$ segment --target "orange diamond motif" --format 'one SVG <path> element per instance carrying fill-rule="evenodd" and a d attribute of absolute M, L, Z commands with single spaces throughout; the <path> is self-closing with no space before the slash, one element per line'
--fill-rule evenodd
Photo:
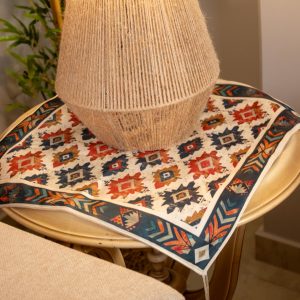
<path fill-rule="evenodd" d="M 112 180 L 109 184 L 109 192 L 112 196 L 112 200 L 113 199 L 120 197 L 126 197 L 130 194 L 133 194 L 137 192 L 141 192 L 145 189 L 144 188 L 142 180 L 140 172 L 132 176 L 128 175 L 127 175 L 123 178 L 116 180 Z"/>

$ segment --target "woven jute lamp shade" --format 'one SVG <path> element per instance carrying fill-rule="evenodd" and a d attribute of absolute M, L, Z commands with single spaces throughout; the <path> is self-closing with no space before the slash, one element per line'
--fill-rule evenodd
<path fill-rule="evenodd" d="M 181 140 L 198 128 L 199 115 L 204 108 L 219 74 L 219 64 L 205 21 L 197 0 L 67 0 L 66 4 L 56 84 L 57 93 L 89 129 L 103 142 L 118 149 L 131 150 L 152 150 L 164 148 Z"/>

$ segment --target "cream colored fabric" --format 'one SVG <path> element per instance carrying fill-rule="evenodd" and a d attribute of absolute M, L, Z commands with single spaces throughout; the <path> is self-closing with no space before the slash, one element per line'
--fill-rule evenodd
<path fill-rule="evenodd" d="M 0 235 L 1 239 L 0 248 L 0 299 L 11 300 L 15 299 L 30 300 L 42 300 L 53 299 L 57 300 L 76 299 L 105 299 L 168 300 L 185 299 L 180 294 L 166 285 L 155 280 L 137 273 L 65 247 L 14 228 L 0 222 Z"/>
<path fill-rule="evenodd" d="M 56 88 L 59 95 L 91 130 L 105 143 L 123 149 L 154 149 L 166 147 L 190 134 L 196 128 L 200 113 L 203 109 L 219 74 L 219 66 L 215 51 L 208 33 L 205 21 L 197 0 L 151 0 L 147 1 L 123 0 L 108 1 L 92 0 L 67 0 L 56 84 Z"/>

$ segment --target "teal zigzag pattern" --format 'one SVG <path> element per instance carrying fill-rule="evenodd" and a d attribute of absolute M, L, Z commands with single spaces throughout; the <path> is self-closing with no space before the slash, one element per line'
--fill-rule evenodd
<path fill-rule="evenodd" d="M 35 128 L 48 116 L 55 110 L 60 107 L 64 104 L 59 98 L 55 98 L 46 102 L 39 107 L 34 113 L 27 117 L 13 129 L 9 134 L 5 136 L 5 138 L 0 141 L 0 157 L 2 157 L 6 151 L 17 143 L 25 136 L 29 133 Z"/>

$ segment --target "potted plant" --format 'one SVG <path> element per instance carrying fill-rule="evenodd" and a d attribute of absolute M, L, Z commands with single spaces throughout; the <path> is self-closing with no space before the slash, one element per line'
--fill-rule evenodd
<path fill-rule="evenodd" d="M 56 72 L 60 34 L 60 30 L 57 26 L 57 21 L 52 11 L 52 3 L 48 0 L 29 1 L 29 5 L 17 5 L 15 8 L 21 12 L 21 17 L 13 16 L 14 21 L 10 22 L 4 19 L 0 19 L 0 42 L 8 42 L 7 53 L 21 66 L 20 71 L 7 70 L 8 75 L 13 77 L 23 93 L 34 99 L 46 99 L 55 96 L 54 84 Z M 30 106 L 17 101 L 7 105 L 6 110 L 10 111 L 17 109 L 26 110 Z"/>

